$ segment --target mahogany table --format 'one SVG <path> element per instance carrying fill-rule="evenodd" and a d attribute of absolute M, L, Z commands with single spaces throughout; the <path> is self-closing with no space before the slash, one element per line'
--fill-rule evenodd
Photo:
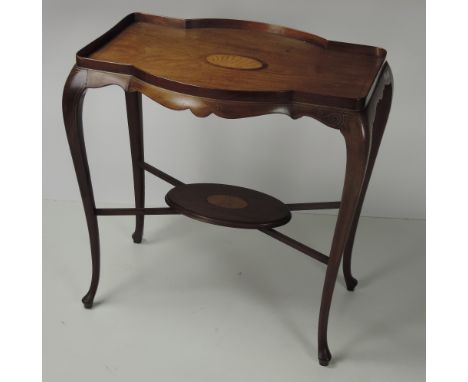
<path fill-rule="evenodd" d="M 86 308 L 92 307 L 99 281 L 100 255 L 98 215 L 136 215 L 136 227 L 133 237 L 135 243 L 141 243 L 145 215 L 181 214 L 209 223 L 232 227 L 258 230 L 325 264 L 326 268 L 318 326 L 318 358 L 321 365 L 328 365 L 331 357 L 327 341 L 327 330 L 330 306 L 337 276 L 342 258 L 347 289 L 353 291 L 358 281 L 351 275 L 351 257 L 355 235 L 364 198 L 390 110 L 393 88 L 392 70 L 385 61 L 386 51 L 380 48 L 326 40 L 315 35 L 279 26 L 256 22 L 222 19 L 192 19 L 184 20 L 134 13 L 127 16 L 110 30 L 77 53 L 76 62 L 66 82 L 63 95 L 63 112 L 66 131 L 87 221 L 92 254 L 92 278 L 89 290 L 82 300 Z M 287 114 L 294 119 L 304 116 L 312 117 L 343 135 L 347 152 L 346 169 L 341 201 L 286 204 L 271 196 L 250 189 L 228 185 L 203 183 L 185 184 L 144 161 L 141 93 L 165 107 L 176 110 L 190 109 L 195 116 L 204 117 L 213 114 L 225 118 L 238 118 L 275 113 Z M 103 87 L 118 84 L 125 92 L 134 180 L 135 208 L 96 208 L 82 129 L 82 104 L 86 89 Z M 279 232 L 274 228 L 286 224 L 291 218 L 291 210 L 339 209 L 331 250 L 327 256 Z M 145 170 L 174 186 L 166 195 L 167 207 L 145 208 Z"/>

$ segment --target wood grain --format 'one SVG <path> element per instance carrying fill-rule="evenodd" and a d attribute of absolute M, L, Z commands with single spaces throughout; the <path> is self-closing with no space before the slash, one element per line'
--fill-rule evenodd
<path fill-rule="evenodd" d="M 81 67 L 131 75 L 149 84 L 185 94 L 216 99 L 288 103 L 286 102 L 307 103 L 358 110 L 363 109 L 373 83 L 385 59 L 386 51 L 380 48 L 329 41 L 313 35 L 274 25 L 236 20 L 215 19 L 179 20 L 139 14 L 133 14 L 128 16 L 108 32 L 77 53 L 77 64 Z M 254 58 L 265 65 L 261 70 L 231 70 L 210 64 L 205 57 L 219 54 Z"/>
<path fill-rule="evenodd" d="M 97 215 L 137 215 L 134 241 L 141 242 L 144 215 L 182 214 L 204 222 L 231 227 L 256 229 L 327 265 L 320 309 L 318 331 L 318 357 L 321 365 L 328 365 L 331 359 L 328 343 L 328 318 L 341 259 L 347 288 L 352 291 L 358 282 L 351 274 L 351 255 L 360 213 L 389 113 L 393 94 L 393 78 L 390 67 L 385 61 L 386 51 L 380 48 L 330 41 L 315 35 L 279 26 L 257 22 L 221 19 L 177 19 L 133 13 L 129 15 L 107 32 L 78 52 L 76 62 L 65 85 L 63 96 L 63 110 L 65 126 L 83 203 L 90 239 L 93 271 L 89 290 L 82 300 L 86 308 L 92 307 L 99 281 L 100 265 L 99 233 Z M 346 142 L 347 160 L 341 202 L 285 204 L 269 195 L 242 187 L 203 183 L 185 184 L 166 173 L 144 162 L 141 99 L 141 93 L 164 106 L 176 110 L 190 110 L 195 116 L 204 117 L 213 114 L 226 118 L 239 118 L 280 112 L 295 118 L 310 116 L 341 132 Z M 82 123 L 82 106 L 86 89 L 117 85 L 124 89 L 126 96 L 134 178 L 135 208 L 96 208 L 87 158 Z M 273 229 L 291 220 L 291 211 L 340 207 L 329 257 Z M 170 208 L 144 208 L 144 170 L 175 186 L 165 197 Z"/>
<path fill-rule="evenodd" d="M 176 186 L 167 193 L 165 199 L 167 204 L 173 209 L 191 218 L 212 224 L 238 228 L 254 229 L 278 227 L 287 223 L 291 218 L 291 214 L 286 205 L 279 200 L 265 193 L 242 187 L 222 184 L 208 183 L 192 183 Z"/>

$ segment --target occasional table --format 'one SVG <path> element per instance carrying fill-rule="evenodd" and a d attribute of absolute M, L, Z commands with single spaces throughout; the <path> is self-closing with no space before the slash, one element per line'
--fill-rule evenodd
<path fill-rule="evenodd" d="M 136 227 L 132 237 L 135 243 L 141 243 L 145 215 L 181 214 L 204 222 L 231 227 L 258 230 L 326 265 L 318 327 L 318 358 L 321 365 L 328 365 L 331 358 L 327 338 L 329 312 L 337 276 L 342 258 L 347 289 L 353 291 L 358 282 L 351 274 L 351 254 L 362 205 L 390 110 L 393 88 L 392 70 L 385 60 L 386 51 L 380 48 L 326 40 L 315 35 L 284 27 L 256 22 L 225 19 L 190 19 L 184 20 L 134 13 L 127 16 L 110 30 L 78 52 L 76 62 L 66 82 L 63 95 L 63 113 L 67 136 L 87 221 L 92 254 L 92 276 L 89 290 L 82 300 L 86 308 L 92 307 L 99 281 L 100 255 L 98 215 L 136 215 Z M 240 118 L 275 113 L 287 114 L 294 119 L 305 116 L 314 118 L 343 135 L 347 153 L 344 184 L 340 201 L 293 203 L 284 203 L 274 197 L 254 190 L 231 185 L 204 183 L 186 184 L 146 162 L 143 149 L 142 94 L 165 107 L 175 110 L 189 110 L 199 118 L 214 114 L 223 118 Z M 86 89 L 103 87 L 116 84 L 125 91 L 135 194 L 135 208 L 98 208 L 95 203 L 82 128 L 82 104 Z M 339 209 L 330 254 L 325 255 L 274 229 L 289 222 L 293 210 Z M 145 171 L 173 185 L 165 199 L 167 207 L 145 208 Z"/>

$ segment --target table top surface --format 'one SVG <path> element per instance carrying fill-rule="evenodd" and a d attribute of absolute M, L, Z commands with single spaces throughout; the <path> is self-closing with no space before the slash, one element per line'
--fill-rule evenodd
<path fill-rule="evenodd" d="M 202 19 L 182 20 L 136 13 L 129 15 L 108 32 L 78 52 L 76 61 L 80 67 L 132 75 L 150 84 L 170 90 L 201 97 L 248 101 L 289 101 L 358 110 L 364 107 L 375 80 L 385 60 L 386 51 L 381 48 L 330 41 L 308 33 L 274 25 L 247 21 L 220 19 Z"/>

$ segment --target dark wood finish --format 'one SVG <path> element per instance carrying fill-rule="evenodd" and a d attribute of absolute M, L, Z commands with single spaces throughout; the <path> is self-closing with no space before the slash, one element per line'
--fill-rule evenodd
<path fill-rule="evenodd" d="M 363 203 L 378 152 L 389 114 L 392 100 L 393 90 L 393 81 L 390 69 L 387 64 L 382 74 L 385 78 L 381 78 L 378 83 L 373 96 L 367 108 L 368 112 L 365 116 L 365 122 L 372 127 L 372 133 L 369 139 L 369 157 L 361 192 L 352 225 L 349 237 L 345 249 L 343 257 L 343 270 L 348 291 L 353 291 L 358 282 L 352 275 L 351 270 L 351 259 L 355 236 Z"/>
<path fill-rule="evenodd" d="M 286 224 L 291 218 L 291 214 L 287 207 L 279 200 L 269 195 L 257 191 L 242 187 L 220 184 L 200 183 L 177 186 L 168 192 L 165 199 L 168 205 L 175 210 L 191 218 L 208 223 L 230 227 L 254 229 L 276 227 Z"/>
<path fill-rule="evenodd" d="M 348 290 L 353 290 L 357 283 L 351 272 L 351 256 L 360 213 L 390 110 L 393 88 L 392 72 L 385 60 L 386 51 L 380 48 L 330 41 L 314 35 L 275 25 L 246 21 L 219 19 L 201 19 L 181 20 L 135 13 L 128 16 L 110 30 L 78 52 L 75 66 L 68 77 L 63 94 L 63 111 L 66 132 L 82 198 L 90 239 L 93 271 L 90 288 L 83 301 L 86 308 L 91 308 L 98 286 L 100 265 L 97 215 L 136 215 L 135 242 L 141 242 L 144 215 L 182 214 L 210 223 L 243 228 L 255 228 L 276 239 L 327 265 L 320 309 L 318 331 L 318 357 L 321 365 L 328 365 L 331 358 L 327 337 L 329 312 L 337 276 L 343 256 L 343 270 Z M 199 118 L 213 114 L 225 118 L 241 118 L 280 112 L 294 118 L 309 116 L 342 133 L 346 144 L 347 160 L 341 202 L 301 203 L 285 204 L 265 194 L 235 186 L 184 183 L 144 162 L 141 93 L 165 107 L 175 110 L 189 110 Z M 117 84 L 125 91 L 132 158 L 135 196 L 135 208 L 96 209 L 86 155 L 81 116 L 83 98 L 87 89 L 108 86 Z M 287 223 L 291 217 L 290 211 L 339 208 L 330 255 L 325 255 L 271 228 Z M 170 207 L 144 208 L 144 170 L 175 186 L 165 197 Z"/>
<path fill-rule="evenodd" d="M 141 93 L 135 92 L 125 92 L 126 102 L 127 116 L 129 131 L 132 164 L 134 187 L 135 207 L 138 209 L 143 209 L 145 205 L 145 173 L 143 168 L 139 164 L 144 162 L 143 126 L 142 105 L 142 100 Z M 136 223 L 135 230 L 132 236 L 134 243 L 141 243 L 142 239 L 144 224 L 144 215 L 138 214 L 136 217 Z"/>
<path fill-rule="evenodd" d="M 383 129 L 381 124 L 388 116 L 393 88 L 393 79 L 389 65 L 385 64 L 380 74 L 375 91 L 370 102 L 365 110 L 350 117 L 345 126 L 341 131 L 345 139 L 347 151 L 347 159 L 344 184 L 342 194 L 341 204 L 337 220 L 327 269 L 323 288 L 321 305 L 319 317 L 318 344 L 319 348 L 319 363 L 325 366 L 329 364 L 331 357 L 327 339 L 328 321 L 330 307 L 337 275 L 343 253 L 352 239 L 351 232 L 356 224 L 355 220 L 359 212 L 365 188 L 367 173 L 371 171 L 372 167 L 369 163 L 373 152 L 372 145 L 372 138 L 375 128 L 377 135 Z M 347 280 L 348 289 L 351 281 Z"/>
<path fill-rule="evenodd" d="M 264 100 L 253 101 L 231 100 L 201 97 L 170 90 L 147 83 L 132 75 L 93 70 L 79 67 L 79 69 L 87 72 L 87 88 L 98 88 L 110 85 L 117 85 L 126 91 L 135 91 L 143 94 L 165 107 L 175 110 L 190 110 L 196 117 L 206 117 L 212 114 L 225 118 L 241 118 L 276 113 L 288 115 L 295 119 L 304 116 L 309 116 L 335 129 L 341 129 L 347 116 L 354 113 L 349 110 L 335 107 L 327 107 L 314 104 L 296 102 L 292 99 L 287 101 L 272 101 Z"/>
<path fill-rule="evenodd" d="M 108 216 L 129 215 L 143 216 L 146 215 L 160 215 L 181 214 L 178 212 L 171 208 L 165 207 L 160 207 L 156 208 L 101 208 L 95 210 L 95 214 L 99 216 Z"/>
<path fill-rule="evenodd" d="M 312 210 L 333 209 L 338 209 L 340 206 L 340 202 L 319 202 L 317 203 L 290 203 L 286 204 L 290 211 Z"/>
<path fill-rule="evenodd" d="M 269 228 L 260 228 L 259 230 L 264 233 L 303 253 L 310 257 L 311 257 L 327 265 L 328 264 L 329 257 L 312 248 L 307 246 L 302 243 L 295 240 L 273 229 Z"/>
<path fill-rule="evenodd" d="M 380 48 L 329 41 L 317 36 L 282 27 L 260 23 L 220 19 L 177 20 L 135 13 L 126 17 L 110 32 L 78 52 L 77 63 L 82 67 L 131 75 L 147 83 L 170 90 L 196 96 L 220 99 L 251 101 L 274 101 L 284 104 L 291 102 L 302 102 L 328 106 L 337 106 L 355 110 L 362 109 L 386 54 L 385 50 Z M 235 55 L 258 60 L 265 64 L 261 70 L 235 70 L 211 65 L 205 58 L 215 54 Z"/>
<path fill-rule="evenodd" d="M 82 300 L 85 308 L 91 309 L 99 282 L 100 268 L 100 249 L 98 223 L 95 213 L 95 204 L 84 139 L 82 121 L 82 109 L 83 101 L 86 90 L 86 72 L 73 68 L 67 80 L 64 88 L 62 104 L 65 128 L 80 191 L 87 223 L 88 230 L 91 248 L 92 264 L 92 276 L 89 290 Z"/>
<path fill-rule="evenodd" d="M 180 181 L 168 174 L 162 171 L 147 163 L 140 163 L 140 166 L 145 170 L 165 181 L 173 185 L 174 186 L 183 185 L 184 183 Z"/>

